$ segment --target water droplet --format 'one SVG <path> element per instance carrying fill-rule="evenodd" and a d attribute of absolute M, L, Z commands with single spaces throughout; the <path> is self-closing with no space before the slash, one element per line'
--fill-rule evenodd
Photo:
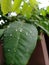
<path fill-rule="evenodd" d="M 17 32 L 17 29 L 16 30 Z"/>
<path fill-rule="evenodd" d="M 20 29 L 20 32 L 22 32 L 22 29 Z"/>
<path fill-rule="evenodd" d="M 10 49 L 7 50 L 10 51 Z"/>
<path fill-rule="evenodd" d="M 32 33 L 32 31 L 29 32 Z"/>
<path fill-rule="evenodd" d="M 4 21 L 7 22 L 7 20 Z"/>
<path fill-rule="evenodd" d="M 19 36 L 18 39 L 19 41 Z"/>
<path fill-rule="evenodd" d="M 28 32 L 26 32 L 26 35 L 28 35 Z"/>
<path fill-rule="evenodd" d="M 7 27 L 10 28 L 10 26 Z"/>
<path fill-rule="evenodd" d="M 9 35 L 12 36 L 12 34 Z"/>

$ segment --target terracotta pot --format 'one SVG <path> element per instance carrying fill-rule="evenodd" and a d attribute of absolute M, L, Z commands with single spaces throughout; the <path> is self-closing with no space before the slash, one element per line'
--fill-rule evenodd
<path fill-rule="evenodd" d="M 41 40 L 37 42 L 37 45 L 33 53 L 32 54 L 32 55 L 27 65 L 49 65 L 49 61 L 47 48 L 45 40 L 46 38 L 45 39 L 44 34 L 40 33 L 42 34 L 40 36 Z M 4 61 L 3 54 L 2 42 L 0 40 L 0 64 L 3 65 L 4 65 Z M 46 41 L 47 41 L 47 40 L 46 39 Z"/>

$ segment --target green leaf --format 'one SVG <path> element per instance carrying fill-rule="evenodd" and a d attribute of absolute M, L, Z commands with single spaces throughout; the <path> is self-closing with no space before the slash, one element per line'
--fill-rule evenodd
<path fill-rule="evenodd" d="M 31 16 L 32 9 L 31 6 L 26 3 L 24 3 L 22 10 L 22 14 L 28 18 L 32 17 Z"/>
<path fill-rule="evenodd" d="M 30 4 L 33 8 L 37 3 L 37 1 L 35 0 L 29 0 L 30 2 Z"/>
<path fill-rule="evenodd" d="M 19 7 L 16 11 L 17 14 L 21 13 L 21 9 Z"/>
<path fill-rule="evenodd" d="M 43 30 L 49 35 L 49 22 L 47 21 L 38 21 L 40 22 L 35 22 L 35 24 L 41 28 Z"/>
<path fill-rule="evenodd" d="M 5 61 L 7 65 L 26 65 L 31 55 L 35 48 L 37 40 L 38 34 L 37 30 L 35 26 L 31 24 L 24 23 L 20 21 L 21 22 L 16 21 L 18 22 L 15 22 L 9 25 L 4 34 L 4 49 Z"/>
<path fill-rule="evenodd" d="M 12 11 L 18 12 L 16 11 L 18 11 L 17 8 L 18 10 L 21 4 L 22 0 L 14 0 L 14 5 L 13 3 Z"/>
<path fill-rule="evenodd" d="M 48 5 L 47 10 L 46 8 L 48 15 L 49 13 L 49 7 Z"/>
<path fill-rule="evenodd" d="M 1 0 L 0 0 L 0 4 L 1 4 Z"/>
<path fill-rule="evenodd" d="M 1 37 L 4 31 L 4 29 L 0 29 L 0 37 Z"/>
<path fill-rule="evenodd" d="M 43 9 L 42 8 L 40 14 L 44 16 L 46 16 L 46 11 Z"/>
<path fill-rule="evenodd" d="M 11 1 L 11 0 L 1 0 L 1 9 L 4 15 L 8 13 L 9 12 L 11 12 L 12 7 L 10 6 L 12 6 Z"/>

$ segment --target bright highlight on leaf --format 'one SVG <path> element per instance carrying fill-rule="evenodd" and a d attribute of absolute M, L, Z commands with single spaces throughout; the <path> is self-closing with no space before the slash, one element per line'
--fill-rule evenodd
<path fill-rule="evenodd" d="M 4 15 L 8 13 L 9 12 L 11 12 L 11 8 L 12 4 L 11 5 L 11 0 L 1 0 L 1 9 Z"/>

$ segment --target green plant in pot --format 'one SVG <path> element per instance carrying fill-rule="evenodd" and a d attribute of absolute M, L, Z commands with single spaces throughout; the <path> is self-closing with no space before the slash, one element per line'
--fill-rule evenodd
<path fill-rule="evenodd" d="M 32 53 L 34 50 L 35 49 L 38 37 L 38 27 L 40 27 L 40 30 L 44 30 L 49 36 L 49 31 L 48 26 L 49 28 L 49 23 L 47 22 L 48 20 L 47 16 L 45 15 L 46 16 L 40 15 L 40 11 L 38 7 L 38 4 L 36 0 L 29 0 L 28 2 L 24 0 L 18 0 L 20 1 L 16 0 L 7 0 L 9 1 L 5 0 L 1 0 L 0 6 L 1 4 L 1 11 L 0 9 L 1 13 L 0 16 L 1 14 L 1 19 L 5 20 L 3 21 L 5 22 L 1 25 L 0 26 L 1 26 L 0 33 L 0 37 L 1 41 L 3 39 L 4 43 L 3 41 L 3 48 L 5 60 L 5 65 L 27 65 L 28 62 L 30 58 Z M 11 12 L 16 12 L 17 14 L 17 16 L 10 16 Z M 45 26 L 46 24 L 46 28 Z M 42 11 L 43 13 L 43 10 Z"/>

